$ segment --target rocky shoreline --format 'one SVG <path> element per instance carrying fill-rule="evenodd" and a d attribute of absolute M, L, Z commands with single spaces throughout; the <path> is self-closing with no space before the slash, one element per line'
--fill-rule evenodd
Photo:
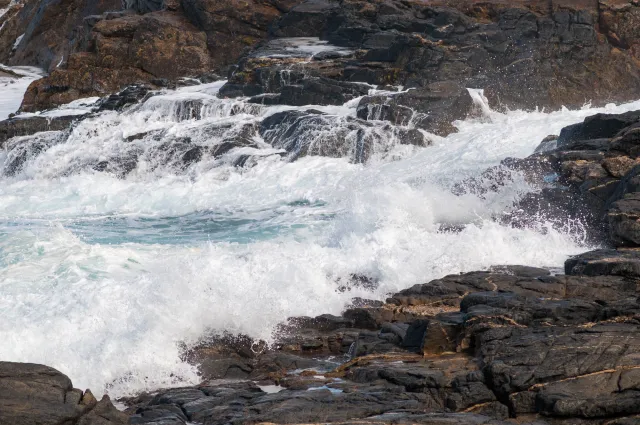
<path fill-rule="evenodd" d="M 119 400 L 126 410 L 118 411 L 107 395 L 99 401 L 88 391 L 76 390 L 67 376 L 46 366 L 0 362 L 0 425 L 243 424 L 269 423 L 534 425 L 640 425 L 640 111 L 617 115 L 597 114 L 544 140 L 534 155 L 524 159 L 508 158 L 479 177 L 459 183 L 454 192 L 481 196 L 511 184 L 518 174 L 538 190 L 523 197 L 510 212 L 494 218 L 509 225 L 527 227 L 535 216 L 561 228 L 569 220 L 585 226 L 585 240 L 606 247 L 567 259 L 564 273 L 520 265 L 496 265 L 489 270 L 452 275 L 394 293 L 384 302 L 358 298 L 339 316 L 295 317 L 282 324 L 272 345 L 234 334 L 215 337 L 183 351 L 184 358 L 201 369 L 201 385 L 167 389 Z M 229 74 L 217 97 L 241 99 L 246 110 L 271 106 L 341 105 L 357 100 L 357 115 L 341 120 L 316 109 L 284 110 L 240 129 L 210 128 L 211 134 L 226 136 L 223 144 L 204 148 L 187 137 L 172 139 L 161 131 L 126 136 L 129 145 L 161 140 L 162 160 L 183 171 L 206 157 L 219 158 L 236 148 L 258 149 L 258 138 L 290 162 L 307 155 L 346 157 L 357 163 L 368 162 L 375 145 L 389 138 L 418 147 L 430 146 L 431 138 L 456 132 L 453 121 L 480 114 L 468 88 L 481 88 L 491 104 L 499 108 L 578 107 L 590 101 L 595 105 L 640 98 L 640 4 L 636 1 L 607 0 L 515 1 L 320 0 L 174 1 L 141 0 L 121 2 L 73 0 L 59 2 L 23 0 L 0 5 L 0 61 L 12 65 L 37 65 L 49 70 L 49 76 L 30 84 L 20 112 L 42 111 L 94 95 L 103 97 L 80 114 L 19 114 L 0 123 L 0 146 L 13 152 L 3 173 L 13 177 L 29 160 L 64 140 L 79 123 L 105 111 L 121 112 L 136 107 L 166 89 L 209 83 Z M 77 165 L 123 178 L 137 166 L 139 152 Z M 340 291 L 377 286 L 374 277 L 354 274 L 335 284 Z M 179 121 L 202 118 L 206 105 L 189 99 L 175 112 Z M 316 132 L 344 128 L 312 145 L 305 140 L 312 127 Z M 234 159 L 233 166 L 251 166 L 248 153 Z"/>
<path fill-rule="evenodd" d="M 588 252 L 566 260 L 564 274 L 526 266 L 496 266 L 488 270 L 448 276 L 392 294 L 385 302 L 357 298 L 341 316 L 297 317 L 283 323 L 273 346 L 241 336 L 220 336 L 184 352 L 185 359 L 199 366 L 203 382 L 197 386 L 163 390 L 119 401 L 127 407 L 124 413 L 117 411 L 106 396 L 99 402 L 88 392 L 77 391 L 63 374 L 43 366 L 0 362 L 0 424 L 154 424 L 158 425 L 251 423 L 430 424 L 592 424 L 623 425 L 640 423 L 640 252 L 637 226 L 640 215 L 638 172 L 640 111 L 616 115 L 597 114 L 544 140 L 537 153 L 523 160 L 508 159 L 482 176 L 494 185 L 474 185 L 477 181 L 465 181 L 461 188 L 493 190 L 508 184 L 514 171 L 545 187 L 520 203 L 521 217 L 545 213 L 551 218 L 589 217 L 589 232 L 594 235 L 608 234 L 610 248 Z M 339 285 L 342 291 L 377 285 L 374 278 L 354 274 Z"/>

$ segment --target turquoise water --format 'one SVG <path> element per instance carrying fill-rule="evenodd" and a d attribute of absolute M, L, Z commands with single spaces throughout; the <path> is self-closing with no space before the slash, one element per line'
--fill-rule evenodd
<path fill-rule="evenodd" d="M 335 215 L 315 210 L 326 205 L 319 202 L 297 201 L 284 205 L 276 210 L 268 210 L 248 213 L 244 211 L 200 211 L 178 216 L 101 216 L 51 221 L 29 220 L 0 223 L 0 227 L 9 231 L 13 228 L 25 228 L 58 224 L 69 230 L 82 241 L 89 244 L 100 244 L 115 245 L 127 243 L 151 244 L 187 245 L 205 242 L 224 242 L 246 244 L 292 234 L 301 229 L 317 229 L 333 219 Z M 291 220 L 292 208 L 296 214 L 303 214 L 305 219 L 298 222 Z"/>

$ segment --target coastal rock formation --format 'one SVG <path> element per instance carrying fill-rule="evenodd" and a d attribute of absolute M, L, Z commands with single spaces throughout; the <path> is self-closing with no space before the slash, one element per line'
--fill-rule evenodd
<path fill-rule="evenodd" d="M 541 153 L 520 161 L 505 161 L 534 179 L 556 169 L 558 175 L 549 184 L 561 184 L 572 197 L 586 181 L 605 178 L 617 186 L 610 191 L 616 202 L 602 200 L 601 213 L 609 215 L 611 240 L 622 247 L 588 252 L 566 260 L 565 275 L 527 266 L 496 266 L 487 271 L 452 275 L 400 291 L 383 302 L 358 299 L 341 316 L 293 317 L 279 328 L 277 342 L 271 347 L 245 337 L 223 336 L 190 349 L 185 356 L 199 366 L 204 380 L 201 386 L 168 390 L 127 400 L 132 423 L 164 424 L 205 423 L 371 423 L 603 424 L 632 424 L 640 422 L 640 251 L 634 240 L 636 222 L 635 145 L 629 135 L 637 126 L 639 115 L 635 112 L 618 115 L 595 115 L 544 142 Z M 376 283 L 365 276 L 350 276 L 344 286 Z M 583 173 L 580 168 L 592 170 L 598 166 L 604 171 Z M 250 380 L 234 383 L 220 379 Z"/>
<path fill-rule="evenodd" d="M 30 19 L 33 3 L 26 0 L 7 12 L 0 45 L 9 63 L 38 64 L 52 70 L 52 75 L 31 86 L 23 110 L 40 110 L 84 96 L 103 95 L 118 91 L 127 85 L 144 82 L 162 86 L 180 77 L 192 77 L 208 72 L 229 73 L 229 85 L 221 91 L 221 96 L 257 96 L 255 102 L 273 104 L 336 104 L 367 93 L 359 84 L 391 85 L 419 89 L 412 95 L 398 95 L 392 99 L 364 98 L 361 114 L 393 121 L 406 119 L 407 107 L 422 115 L 414 118 L 417 123 L 443 135 L 451 131 L 450 122 L 471 113 L 465 87 L 483 89 L 492 104 L 510 108 L 578 106 L 590 101 L 597 103 L 628 100 L 640 93 L 640 73 L 638 63 L 637 5 L 632 1 L 470 2 L 379 0 L 365 3 L 351 0 L 262 1 L 230 2 L 187 0 L 180 2 L 141 1 L 125 2 L 133 17 L 122 12 L 102 13 L 115 8 L 113 4 L 102 3 L 90 10 L 74 3 L 66 6 L 72 12 L 74 28 L 60 24 L 52 27 L 56 37 L 71 40 L 45 54 L 26 53 L 41 43 L 28 32 L 12 50 L 20 28 Z M 322 47 L 312 52 L 285 46 L 288 37 L 320 37 Z M 39 13 L 59 14 L 60 5 L 44 3 Z M 454 105 L 442 104 L 443 95 L 456 93 Z M 41 28 L 51 19 L 32 27 Z"/>
<path fill-rule="evenodd" d="M 45 1 L 23 0 L 17 0 L 10 3 L 6 12 L 0 16 L 0 62 L 9 65 L 24 65 L 37 66 L 50 72 L 69 59 L 70 54 L 82 48 L 82 41 L 86 17 L 120 9 L 122 0 L 100 0 L 96 1 L 80 0 Z"/>
<path fill-rule="evenodd" d="M 56 370 L 49 367 L 39 365 L 7 362 L 0 362 L 0 423 L 10 425 L 55 425 L 59 424 L 80 425 L 124 425 L 128 423 L 128 415 L 117 410 L 106 394 L 99 402 L 89 390 L 83 391 L 74 388 L 69 378 Z"/>
<path fill-rule="evenodd" d="M 34 111 L 88 96 L 105 96 L 79 115 L 19 115 L 0 123 L 0 144 L 6 151 L 4 175 L 17 176 L 26 163 L 66 139 L 76 127 L 103 114 L 132 113 L 144 107 L 172 110 L 161 116 L 173 125 L 194 121 L 177 135 L 162 126 L 126 134 L 118 127 L 112 142 L 122 149 L 91 154 L 57 172 L 66 177 L 77 171 L 106 172 L 124 179 L 142 162 L 150 172 L 166 167 L 175 175 L 204 160 L 220 158 L 237 148 L 244 153 L 228 160 L 231 165 L 246 166 L 251 155 L 283 156 L 292 161 L 307 155 L 347 158 L 360 164 L 387 141 L 416 146 L 429 146 L 428 132 L 445 135 L 455 130 L 451 122 L 477 113 L 471 88 L 480 88 L 496 104 L 508 107 L 579 105 L 590 99 L 601 103 L 636 98 L 640 90 L 638 1 L 472 1 L 320 0 L 184 1 L 126 0 L 127 11 L 105 13 L 106 3 L 90 13 L 68 46 L 28 53 L 34 35 L 23 38 L 8 59 L 51 65 L 61 51 L 65 58 L 45 79 L 32 83 L 21 108 Z M 165 425 L 270 423 L 536 425 L 623 425 L 640 424 L 640 111 L 617 115 L 597 114 L 546 139 L 529 159 L 507 159 L 477 179 L 462 181 L 453 191 L 481 196 L 510 183 L 517 172 L 539 190 L 524 196 L 509 213 L 495 219 L 516 226 L 527 226 L 532 217 L 579 221 L 588 227 L 590 239 L 609 246 L 567 259 L 564 271 L 511 265 L 447 276 L 402 290 L 383 301 L 358 298 L 339 316 L 293 317 L 278 327 L 273 345 L 239 335 L 217 335 L 183 349 L 182 358 L 200 368 L 201 385 L 167 389 L 120 400 L 128 409 L 121 414 L 106 396 L 99 402 L 87 391 L 74 390 L 68 377 L 46 366 L 0 362 L 0 424 L 118 425 L 127 423 Z M 163 99 L 156 89 L 208 81 L 229 68 L 229 81 L 218 94 L 198 93 L 198 98 Z M 36 6 L 28 2 L 10 5 L 0 35 L 3 44 L 18 24 Z M 336 292 L 377 287 L 375 276 L 347 275 L 336 278 Z M 222 112 L 247 118 L 241 125 L 227 122 L 194 122 Z M 350 101 L 354 115 L 330 115 L 316 105 L 340 106 Z M 59 3 L 44 2 L 37 13 L 59 13 Z M 75 2 L 66 16 L 76 26 L 80 8 Z M 97 136 L 93 129 L 77 137 L 81 145 Z M 53 20 L 58 36 L 72 31 L 60 21 Z M 270 105 L 281 105 L 275 113 L 263 114 Z M 316 106 L 291 110 L 285 106 Z M 370 93 L 373 84 L 384 90 Z"/>
<path fill-rule="evenodd" d="M 201 386 L 168 390 L 127 400 L 132 423 L 164 424 L 193 422 L 212 424 L 235 423 L 473 423 L 507 424 L 512 417 L 519 423 L 554 424 L 588 424 L 635 423 L 640 413 L 640 354 L 638 289 L 640 284 L 639 273 L 608 274 L 606 270 L 578 270 L 573 259 L 566 263 L 572 275 L 552 275 L 547 270 L 521 266 L 500 266 L 488 271 L 449 276 L 396 293 L 384 304 L 362 301 L 339 316 L 324 315 L 314 318 L 293 318 L 281 328 L 278 343 L 269 349 L 247 338 L 224 337 L 190 350 L 189 357 L 200 366 L 205 381 Z M 253 382 L 229 382 L 216 379 L 248 379 Z"/>
<path fill-rule="evenodd" d="M 30 86 L 25 96 L 21 109 L 27 111 L 50 108 L 80 98 L 115 93 L 125 86 L 140 83 L 149 82 L 156 86 L 163 85 L 165 80 L 174 80 L 183 76 L 195 76 L 209 72 L 210 60 L 206 44 L 206 36 L 181 15 L 173 12 L 162 11 L 143 15 L 129 14 L 125 13 L 110 15 L 111 19 L 103 19 L 96 22 L 92 29 L 88 43 L 88 51 L 73 54 L 68 59 L 66 68 L 56 68 L 44 79 L 36 81 Z"/>
<path fill-rule="evenodd" d="M 640 77 L 635 46 L 636 28 L 632 24 L 637 7 L 634 3 L 598 6 L 597 2 L 558 1 L 550 2 L 405 2 L 385 0 L 369 2 L 348 1 L 308 0 L 293 9 L 273 24 L 272 33 L 278 37 L 318 37 L 326 43 L 317 52 L 283 48 L 278 39 L 246 56 L 230 74 L 228 85 L 220 91 L 222 96 L 253 96 L 264 94 L 255 101 L 296 105 L 299 97 L 287 93 L 310 93 L 319 85 L 321 92 L 339 93 L 343 96 L 315 97 L 312 103 L 329 105 L 353 96 L 350 83 L 361 82 L 380 86 L 395 85 L 416 90 L 390 97 L 364 98 L 361 103 L 362 118 L 389 120 L 393 122 L 414 120 L 418 126 L 444 134 L 451 132 L 450 122 L 471 113 L 471 100 L 463 87 L 483 89 L 492 105 L 513 108 L 580 106 L 587 102 L 604 103 L 635 98 L 640 89 Z"/>
<path fill-rule="evenodd" d="M 596 208 L 610 221 L 605 230 L 618 247 L 583 253 L 565 261 L 565 275 L 530 266 L 495 266 L 488 270 L 447 276 L 394 293 L 384 302 L 357 298 L 340 316 L 292 317 L 278 328 L 273 345 L 244 336 L 218 335 L 184 349 L 183 358 L 200 368 L 201 385 L 163 390 L 120 400 L 128 407 L 124 415 L 116 411 L 107 399 L 97 403 L 73 388 L 66 377 L 46 367 L 0 363 L 0 379 L 10 379 L 7 393 L 0 393 L 9 407 L 1 413 L 34 424 L 48 414 L 57 421 L 61 414 L 72 424 L 122 423 L 159 425 L 272 423 L 401 424 L 477 424 L 618 425 L 638 423 L 640 416 L 640 252 L 635 236 L 637 223 L 636 145 L 634 137 L 640 114 L 633 112 L 619 115 L 597 114 L 564 129 L 559 136 L 544 141 L 538 153 L 527 159 L 504 161 L 514 169 L 549 184 L 551 191 L 563 187 L 565 197 L 579 194 L 586 182 L 589 189 L 602 179 L 615 186 Z M 332 126 L 332 121 L 319 111 L 280 111 L 241 135 L 251 144 L 250 134 L 260 133 L 265 141 L 285 141 L 284 150 L 293 155 L 312 154 L 296 133 L 301 125 Z M 185 138 L 158 147 L 166 161 L 186 164 L 211 154 Z M 93 108 L 115 110 L 150 96 L 146 87 L 136 87 L 97 102 Z M 348 291 L 352 288 L 376 288 L 376 279 L 365 275 L 349 275 L 336 278 L 336 291 Z M 17 379 L 47 383 L 37 396 L 25 396 L 24 388 L 36 388 L 30 384 L 13 384 Z M 165 137 L 161 132 L 131 136 L 129 142 Z M 33 420 L 14 407 L 28 399 Z M 111 159 L 94 169 L 116 170 L 120 163 Z M 178 116 L 203 113 L 199 108 L 175 112 Z M 44 138 L 36 140 L 35 147 L 56 142 Z M 60 132 L 50 131 L 26 137 L 54 136 Z M 16 170 L 25 156 L 13 155 Z M 494 184 L 508 184 L 508 173 Z M 551 170 L 557 174 L 553 179 L 542 179 Z M 492 169 L 485 177 L 499 175 Z M 474 182 L 467 182 L 470 190 L 475 190 Z"/>
<path fill-rule="evenodd" d="M 534 154 L 524 159 L 507 158 L 498 166 L 486 171 L 481 177 L 461 182 L 454 191 L 459 194 L 472 193 L 483 197 L 487 191 L 496 190 L 513 182 L 514 175 L 521 175 L 538 190 L 524 196 L 501 220 L 519 226 L 527 226 L 534 217 L 542 217 L 561 226 L 570 221 L 583 225 L 588 240 L 617 247 L 636 247 L 640 245 L 637 226 L 640 214 L 638 202 L 640 163 L 639 135 L 640 123 L 640 112 L 633 111 L 622 114 L 598 114 L 585 118 L 583 122 L 563 128 L 559 136 L 550 136 L 541 143 Z"/>
<path fill-rule="evenodd" d="M 23 0 L 10 6 L 8 12 L 0 18 L 0 61 L 12 65 L 34 65 L 47 69 L 51 75 L 36 83 L 29 89 L 22 107 L 24 111 L 42 110 L 83 97 L 112 94 L 132 84 L 145 83 L 160 87 L 181 77 L 196 77 L 203 74 L 223 71 L 237 60 L 245 49 L 253 46 L 266 37 L 269 24 L 296 3 L 292 1 L 211 2 L 185 1 L 164 2 L 144 1 L 125 2 L 117 1 L 85 2 L 81 0 L 66 0 L 62 2 L 41 2 Z M 127 10 L 121 10 L 123 3 Z"/>

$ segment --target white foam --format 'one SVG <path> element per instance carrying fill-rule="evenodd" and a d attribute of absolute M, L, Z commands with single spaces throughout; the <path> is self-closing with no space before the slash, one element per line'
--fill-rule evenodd
<path fill-rule="evenodd" d="M 17 37 L 12 47 L 12 50 L 16 50 L 24 37 L 25 34 L 24 33 Z"/>
<path fill-rule="evenodd" d="M 234 100 L 215 100 L 216 87 L 183 89 L 124 114 L 106 113 L 81 123 L 68 141 L 43 153 L 19 177 L 3 179 L 0 191 L 0 330 L 0 359 L 51 364 L 69 375 L 76 386 L 119 396 L 166 386 L 198 383 L 195 369 L 180 360 L 181 348 L 212 332 L 231 331 L 269 340 L 276 324 L 291 316 L 340 312 L 353 296 L 384 298 L 386 294 L 448 274 L 486 268 L 497 263 L 560 267 L 567 256 L 584 250 L 580 230 L 569 223 L 564 231 L 555 230 L 543 222 L 530 229 L 516 229 L 496 224 L 491 218 L 529 189 L 523 181 L 481 199 L 470 195 L 458 197 L 451 194 L 450 187 L 465 177 L 477 175 L 507 156 L 529 156 L 543 137 L 598 111 L 619 112 L 640 108 L 640 103 L 577 111 L 488 113 L 484 119 L 457 122 L 460 132 L 445 138 L 435 138 L 435 146 L 422 149 L 402 146 L 364 166 L 341 159 L 307 157 L 290 164 L 272 155 L 259 161 L 255 167 L 243 169 L 219 164 L 198 164 L 187 174 L 138 170 L 123 180 L 98 172 L 63 173 L 70 161 L 106 156 L 127 146 L 121 135 L 161 128 L 179 135 L 207 122 L 255 123 L 278 108 L 251 107 Z M 178 243 L 158 242 L 145 232 L 161 232 L 164 218 L 205 212 L 221 221 L 232 221 L 230 233 L 245 232 L 243 242 L 216 233 Z M 211 106 L 202 120 L 177 120 L 169 100 L 174 96 L 190 96 Z M 380 286 L 373 294 L 360 289 L 345 293 L 337 292 L 336 280 L 356 272 L 378 278 Z M 101 245 L 75 230 L 78 221 L 123 230 L 120 241 Z M 439 232 L 440 223 L 467 225 L 459 232 Z M 354 106 L 326 108 L 339 115 L 353 114 Z M 138 227 L 139 220 L 151 220 L 159 227 Z"/>
<path fill-rule="evenodd" d="M 31 67 L 8 67 L 0 65 L 0 72 L 3 69 L 8 69 L 22 76 L 21 78 L 9 77 L 0 77 L 0 120 L 4 120 L 12 113 L 16 112 L 22 102 L 23 96 L 31 82 L 40 78 L 44 75 L 42 69 Z"/>
<path fill-rule="evenodd" d="M 281 58 L 286 57 L 300 57 L 309 59 L 318 54 L 327 52 L 331 52 L 339 56 L 347 56 L 353 54 L 353 50 L 333 45 L 328 42 L 315 37 L 294 37 L 290 38 L 281 38 L 270 41 L 265 47 L 263 51 L 258 51 L 257 56 L 260 57 Z"/>

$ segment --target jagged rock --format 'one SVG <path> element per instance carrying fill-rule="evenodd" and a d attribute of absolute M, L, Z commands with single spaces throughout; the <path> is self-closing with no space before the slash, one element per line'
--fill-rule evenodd
<path fill-rule="evenodd" d="M 612 204 L 608 212 L 608 217 L 611 236 L 613 240 L 618 246 L 625 245 L 629 245 L 636 246 L 640 245 L 640 192 L 635 192 L 627 195 L 622 199 Z"/>
<path fill-rule="evenodd" d="M 6 142 L 4 147 L 7 153 L 2 171 L 4 176 L 13 176 L 19 173 L 27 162 L 34 159 L 40 154 L 51 147 L 66 140 L 67 132 L 59 131 L 46 131 L 31 136 L 17 137 Z"/>
<path fill-rule="evenodd" d="M 127 106 L 139 103 L 144 100 L 150 91 L 150 87 L 143 85 L 132 85 L 117 93 L 112 94 L 100 100 L 96 106 L 96 111 L 111 110 L 120 111 Z"/>
<path fill-rule="evenodd" d="M 194 24 L 207 34 L 208 46 L 215 69 L 222 70 L 235 63 L 242 53 L 267 37 L 268 27 L 285 12 L 289 11 L 293 6 L 301 2 L 297 0 L 251 0 L 247 1 L 231 0 L 184 0 L 181 2 L 186 17 Z"/>
<path fill-rule="evenodd" d="M 32 135 L 39 132 L 50 131 L 60 131 L 68 129 L 74 121 L 84 118 L 83 116 L 75 115 L 65 116 L 43 117 L 35 116 L 24 118 L 20 116 L 2 121 L 0 121 L 0 148 L 4 145 L 6 141 L 14 137 Z"/>
<path fill-rule="evenodd" d="M 373 120 L 385 120 L 397 125 L 410 125 L 441 135 L 445 135 L 456 131 L 451 123 L 456 120 L 464 119 L 472 111 L 473 103 L 468 91 L 454 83 L 448 82 L 430 84 L 427 88 L 411 90 L 397 95 L 366 97 L 362 99 L 358 106 L 357 115 L 360 119 Z"/>
<path fill-rule="evenodd" d="M 550 424 L 603 423 L 613 417 L 622 424 L 633 419 L 638 409 L 640 341 L 638 330 L 640 279 L 620 276 L 554 276 L 546 269 L 521 266 L 493 266 L 489 272 L 475 272 L 438 279 L 391 296 L 392 305 L 349 309 L 340 316 L 295 317 L 279 330 L 277 343 L 270 347 L 247 338 L 218 339 L 194 351 L 192 359 L 204 365 L 208 361 L 246 366 L 242 376 L 272 384 L 275 393 L 266 393 L 252 382 L 224 383 L 161 391 L 152 398 L 131 399 L 132 423 L 177 423 L 191 421 L 215 424 L 256 422 L 289 423 L 464 423 L 468 420 L 494 424 L 511 416 L 520 423 L 547 417 Z M 419 408 L 420 415 L 409 413 Z"/>
<path fill-rule="evenodd" d="M 125 14 L 111 19 L 102 19 L 94 24 L 89 36 L 88 51 L 73 54 L 68 59 L 65 67 L 55 68 L 48 77 L 33 82 L 28 89 L 21 107 L 21 111 L 32 111 L 57 106 L 82 97 L 101 96 L 117 92 L 127 86 L 144 83 L 151 84 L 159 79 L 175 79 L 186 76 L 196 76 L 210 70 L 210 59 L 206 43 L 206 36 L 177 12 L 162 11 L 140 15 Z"/>
<path fill-rule="evenodd" d="M 112 404 L 108 396 L 104 396 L 99 403 L 88 390 L 83 394 L 81 390 L 74 389 L 68 377 L 52 368 L 40 365 L 23 363 L 0 362 L 0 423 L 16 425 L 53 425 L 71 423 L 81 425 L 124 425 L 128 423 L 128 416 L 118 411 Z"/>
<path fill-rule="evenodd" d="M 603 249 L 585 253 L 571 258 L 565 262 L 565 270 L 566 274 L 591 276 L 612 275 L 634 277 L 640 277 L 640 251 L 633 249 L 621 249 L 617 250 L 607 249 Z"/>
<path fill-rule="evenodd" d="M 598 114 L 585 118 L 583 123 L 570 126 L 563 129 L 558 139 L 558 147 L 563 148 L 572 142 L 579 141 L 597 139 L 609 139 L 614 137 L 623 129 L 632 125 L 640 120 L 640 112 L 636 111 L 619 114 Z"/>
<path fill-rule="evenodd" d="M 77 32 L 83 28 L 85 17 L 121 9 L 122 0 L 101 0 L 97 1 L 81 0 L 44 1 L 26 0 L 15 2 L 14 9 L 0 19 L 0 62 L 9 65 L 28 65 L 37 66 L 49 71 L 53 70 L 61 63 L 67 60 L 71 54 L 81 47 L 83 37 Z M 21 39 L 14 50 L 16 39 L 21 36 Z"/>
<path fill-rule="evenodd" d="M 332 157 L 349 157 L 355 162 L 366 162 L 374 152 L 382 152 L 397 141 L 398 144 L 411 144 L 419 146 L 425 146 L 431 143 L 419 131 L 388 126 L 376 126 L 363 120 L 353 118 L 330 115 L 311 110 L 307 111 L 298 111 L 294 110 L 276 113 L 264 119 L 261 124 L 259 132 L 265 141 L 275 147 L 286 150 L 289 154 L 289 159 L 293 160 L 309 155 L 316 155 Z"/>
<path fill-rule="evenodd" d="M 630 401 L 638 397 L 636 386 L 640 376 L 635 372 L 639 367 L 636 353 L 640 348 L 640 341 L 635 334 L 639 325 L 632 319 L 627 322 L 598 324 L 586 327 L 537 328 L 497 327 L 478 334 L 480 355 L 486 367 L 485 375 L 499 398 L 509 397 L 517 413 L 540 412 L 553 416 L 597 417 L 609 414 L 620 415 L 637 413 L 640 406 Z M 616 384 L 621 379 L 628 381 L 623 390 Z"/>
<path fill-rule="evenodd" d="M 284 85 L 280 90 L 279 95 L 270 97 L 258 96 L 251 99 L 250 102 L 268 104 L 280 104 L 297 106 L 312 105 L 341 105 L 354 98 L 362 96 L 368 93 L 369 87 L 357 83 L 339 82 L 325 78 L 304 78 L 300 84 L 290 85 Z"/>

